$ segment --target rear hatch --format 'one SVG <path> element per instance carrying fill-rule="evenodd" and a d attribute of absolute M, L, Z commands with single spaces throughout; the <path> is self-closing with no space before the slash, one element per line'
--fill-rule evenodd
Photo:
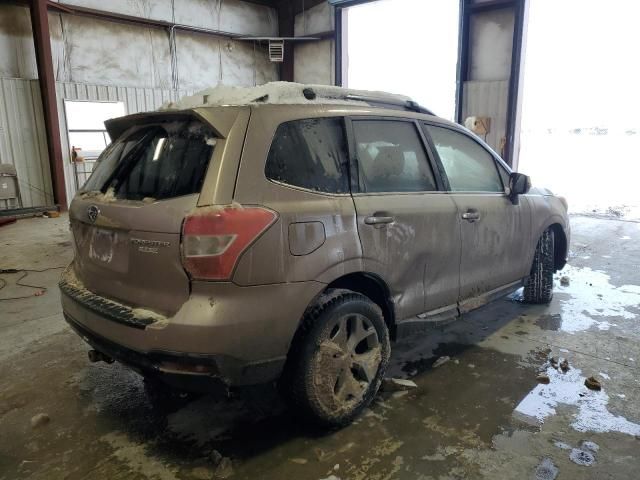
<path fill-rule="evenodd" d="M 131 123 L 102 154 L 92 175 L 73 201 L 69 212 L 76 251 L 74 265 L 75 275 L 85 288 L 92 292 L 132 307 L 148 309 L 168 316 L 173 315 L 189 297 L 189 280 L 181 261 L 181 229 L 184 216 L 196 207 L 200 193 L 219 135 L 212 127 L 196 116 L 184 114 L 167 114 L 142 117 Z"/>

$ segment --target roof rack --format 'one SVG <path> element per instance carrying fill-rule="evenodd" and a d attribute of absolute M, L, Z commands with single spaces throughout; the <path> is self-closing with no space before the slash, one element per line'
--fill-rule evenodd
<path fill-rule="evenodd" d="M 382 108 L 399 109 L 436 116 L 433 112 L 412 100 L 399 98 L 395 99 L 390 96 L 381 97 L 370 95 L 347 93 L 343 95 L 320 95 L 321 98 L 327 98 L 337 100 L 341 100 L 365 102 L 373 106 L 377 106 Z M 303 94 L 306 99 L 311 100 L 316 99 L 318 96 L 314 89 L 310 87 L 303 88 Z"/>

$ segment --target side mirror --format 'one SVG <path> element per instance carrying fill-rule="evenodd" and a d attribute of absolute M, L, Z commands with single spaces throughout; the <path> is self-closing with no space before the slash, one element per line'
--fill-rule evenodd
<path fill-rule="evenodd" d="M 531 186 L 531 180 L 529 176 L 516 172 L 511 172 L 509 179 L 509 197 L 514 204 L 518 204 L 518 195 L 525 194 L 530 190 Z"/>

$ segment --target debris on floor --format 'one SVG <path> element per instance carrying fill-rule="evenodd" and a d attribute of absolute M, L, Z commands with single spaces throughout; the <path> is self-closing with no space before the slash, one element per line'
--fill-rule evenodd
<path fill-rule="evenodd" d="M 417 388 L 417 384 L 412 381 L 407 379 L 393 378 L 385 378 L 381 385 L 380 390 L 384 392 L 391 392 L 404 391 L 412 389 Z"/>
<path fill-rule="evenodd" d="M 569 286 L 570 284 L 570 278 L 567 276 L 562 276 L 560 280 L 561 287 L 562 286 Z"/>
<path fill-rule="evenodd" d="M 566 372 L 570 369 L 568 360 L 566 358 L 562 360 L 559 365 L 560 369 L 564 372 Z"/>
<path fill-rule="evenodd" d="M 544 374 L 539 374 L 536 378 L 537 382 L 543 384 L 548 384 L 550 383 L 550 379 L 547 374 L 542 373 Z"/>
<path fill-rule="evenodd" d="M 443 357 L 439 357 L 435 362 L 434 361 L 433 368 L 437 368 L 451 360 L 452 359 L 448 356 L 441 356 Z"/>
<path fill-rule="evenodd" d="M 587 378 L 584 383 L 587 388 L 598 391 L 602 389 L 601 384 L 594 376 Z"/>
<path fill-rule="evenodd" d="M 50 416 L 44 413 L 39 413 L 31 418 L 31 425 L 34 429 L 35 428 L 48 424 L 50 421 Z"/>

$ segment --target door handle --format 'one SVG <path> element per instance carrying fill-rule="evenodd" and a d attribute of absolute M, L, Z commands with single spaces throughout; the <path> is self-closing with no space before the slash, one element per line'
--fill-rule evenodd
<path fill-rule="evenodd" d="M 462 219 L 466 220 L 472 223 L 480 218 L 480 215 L 478 211 L 471 209 L 461 215 Z"/>
<path fill-rule="evenodd" d="M 394 220 L 395 219 L 391 216 L 377 216 L 373 215 L 375 216 L 369 216 L 364 218 L 364 223 L 368 225 L 375 225 L 388 224 L 393 222 Z"/>

